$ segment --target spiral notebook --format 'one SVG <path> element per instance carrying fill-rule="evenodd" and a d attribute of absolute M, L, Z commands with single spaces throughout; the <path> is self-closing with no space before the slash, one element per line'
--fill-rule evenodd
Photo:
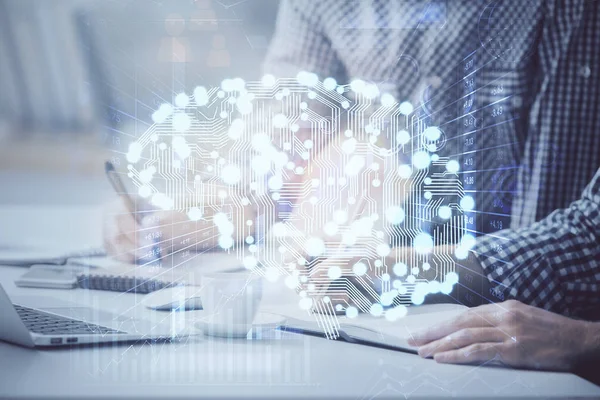
<path fill-rule="evenodd" d="M 165 288 L 186 284 L 180 277 L 173 279 L 161 278 L 159 273 L 153 275 L 136 273 L 135 269 L 120 273 L 113 271 L 97 268 L 91 269 L 65 266 L 34 265 L 24 274 L 15 281 L 16 286 L 27 287 L 65 289 L 72 289 L 76 288 L 145 294 Z"/>

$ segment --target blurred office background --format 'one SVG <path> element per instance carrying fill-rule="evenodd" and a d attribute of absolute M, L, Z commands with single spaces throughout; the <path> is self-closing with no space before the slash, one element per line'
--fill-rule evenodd
<path fill-rule="evenodd" d="M 102 161 L 113 152 L 124 152 L 129 140 L 143 132 L 151 122 L 151 115 L 161 102 L 170 101 L 180 91 L 191 92 L 196 85 L 215 85 L 227 77 L 241 77 L 248 80 L 260 78 L 260 67 L 273 32 L 279 0 L 0 0 L 0 182 L 5 187 L 0 202 L 10 200 L 13 185 L 28 185 L 21 173 L 55 173 L 60 175 L 97 177 L 102 174 Z"/>

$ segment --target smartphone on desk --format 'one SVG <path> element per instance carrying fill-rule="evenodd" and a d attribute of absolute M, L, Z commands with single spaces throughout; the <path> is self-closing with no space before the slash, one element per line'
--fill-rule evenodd
<path fill-rule="evenodd" d="M 78 285 L 78 275 L 80 272 L 78 269 L 61 266 L 55 266 L 43 264 L 32 265 L 27 272 L 15 280 L 15 284 L 20 287 L 48 288 L 51 289 L 75 289 Z"/>

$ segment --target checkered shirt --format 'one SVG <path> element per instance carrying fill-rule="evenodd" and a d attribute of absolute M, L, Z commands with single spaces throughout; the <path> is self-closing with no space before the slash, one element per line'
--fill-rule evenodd
<path fill-rule="evenodd" d="M 358 78 L 377 83 L 381 90 L 393 94 L 398 101 L 407 100 L 422 102 L 416 111 L 444 129 L 447 138 L 446 155 L 464 158 L 472 153 L 475 168 L 460 172 L 476 177 L 472 190 L 477 200 L 475 232 L 481 235 L 474 250 L 489 279 L 497 285 L 494 294 L 502 299 L 513 298 L 563 314 L 576 315 L 587 308 L 599 305 L 600 247 L 600 108 L 600 2 L 592 0 L 458 0 L 454 1 L 418 0 L 282 0 L 276 30 L 263 71 L 282 77 L 294 77 L 301 70 L 317 73 L 322 80 L 329 75 L 342 84 Z M 473 98 L 473 107 L 441 112 L 448 103 Z M 474 147 L 468 150 L 461 140 L 474 132 Z M 477 72 L 467 72 L 471 58 Z M 472 119 L 474 128 L 464 129 Z M 428 88 L 425 102 L 423 87 Z"/>

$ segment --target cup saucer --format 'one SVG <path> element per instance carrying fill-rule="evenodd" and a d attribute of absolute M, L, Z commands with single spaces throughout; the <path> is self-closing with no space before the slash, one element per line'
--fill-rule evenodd
<path fill-rule="evenodd" d="M 205 335 L 210 336 L 234 338 L 238 338 L 247 337 L 250 332 L 254 334 L 274 329 L 285 324 L 286 318 L 280 315 L 268 313 L 258 312 L 252 325 L 244 324 L 218 324 L 213 321 L 214 315 L 206 316 L 195 323 L 196 328 L 202 330 Z"/>

